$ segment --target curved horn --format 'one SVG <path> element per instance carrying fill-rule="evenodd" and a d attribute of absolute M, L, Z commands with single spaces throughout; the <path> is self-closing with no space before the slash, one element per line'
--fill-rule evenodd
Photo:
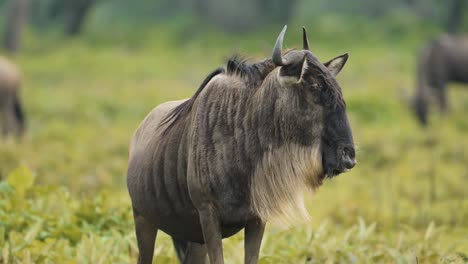
<path fill-rule="evenodd" d="M 283 29 L 280 33 L 278 37 L 274 48 L 273 51 L 272 59 L 275 64 L 275 65 L 280 66 L 286 65 L 285 64 L 282 58 L 282 46 L 283 40 L 287 27 L 287 25 L 285 25 Z"/>
<path fill-rule="evenodd" d="M 306 30 L 304 26 L 302 29 L 303 29 L 303 49 L 305 50 L 309 50 L 309 42 L 307 36 Z"/>

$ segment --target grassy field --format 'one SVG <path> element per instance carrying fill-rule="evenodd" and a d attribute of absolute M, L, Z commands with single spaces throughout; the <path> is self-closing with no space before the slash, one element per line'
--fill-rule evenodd
<path fill-rule="evenodd" d="M 209 72 L 223 64 L 226 58 L 237 52 L 259 59 L 269 55 L 278 31 L 270 30 L 261 34 L 248 34 L 235 37 L 214 33 L 186 32 L 167 26 L 142 32 L 118 33 L 87 32 L 83 38 L 65 40 L 52 34 L 44 36 L 31 32 L 27 34 L 23 52 L 13 59 L 24 72 L 23 99 L 28 119 L 28 133 L 20 142 L 10 138 L 0 143 L 0 263 L 135 263 L 137 252 L 130 203 L 125 185 L 128 144 L 134 130 L 149 110 L 161 102 L 191 96 L 199 84 Z M 353 34 L 326 20 L 324 24 L 309 31 L 312 49 L 323 61 L 345 52 L 350 52 L 350 60 L 338 79 L 343 89 L 358 150 L 358 164 L 353 171 L 326 183 L 308 203 L 312 221 L 287 230 L 275 225 L 268 225 L 261 252 L 260 263 L 468 263 L 468 118 L 468 93 L 466 87 L 450 86 L 451 113 L 447 118 L 432 114 L 430 127 L 424 130 L 415 123 L 404 98 L 413 90 L 416 51 L 428 34 L 404 34 L 397 39 L 363 29 L 360 34 Z M 177 263 L 170 239 L 160 231 L 156 245 L 156 263 Z M 242 263 L 243 241 L 241 233 L 224 241 L 226 263 Z M 285 42 L 286 47 L 299 47 L 301 42 L 299 26 L 290 25 Z"/>

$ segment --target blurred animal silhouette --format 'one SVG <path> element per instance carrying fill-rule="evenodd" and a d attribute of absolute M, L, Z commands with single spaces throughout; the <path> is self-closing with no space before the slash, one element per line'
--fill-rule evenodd
<path fill-rule="evenodd" d="M 438 107 L 441 113 L 445 114 L 448 107 L 446 85 L 451 82 L 464 83 L 468 83 L 468 36 L 458 36 L 445 34 L 427 43 L 421 50 L 418 58 L 417 67 L 417 87 L 412 102 L 413 108 L 416 115 L 421 124 L 425 126 L 428 122 L 428 116 L 429 104 L 433 98 L 438 102 Z"/>
<path fill-rule="evenodd" d="M 352 133 L 347 117 L 341 89 L 335 78 L 347 61 L 348 55 L 344 54 L 322 64 L 310 50 L 304 29 L 302 50 L 291 50 L 282 54 L 282 44 L 286 26 L 277 39 L 272 58 L 253 64 L 249 64 L 236 57 L 228 61 L 226 69 L 218 69 L 209 75 L 190 99 L 169 102 L 159 105 L 149 113 L 135 133 L 130 146 L 127 183 L 132 202 L 139 253 L 138 264 L 151 264 L 157 231 L 161 230 L 172 236 L 179 258 L 184 263 L 205 263 L 207 253 L 211 264 L 224 263 L 222 245 L 222 240 L 245 228 L 245 263 L 257 263 L 265 222 L 281 218 L 288 222 L 309 217 L 303 199 L 304 193 L 319 188 L 325 178 L 331 178 L 354 167 L 356 163 Z"/>
<path fill-rule="evenodd" d="M 11 133 L 19 136 L 23 134 L 25 127 L 25 119 L 19 96 L 21 80 L 20 73 L 14 65 L 4 57 L 0 57 L 0 109 L 2 116 L 2 132 L 4 137 Z"/>

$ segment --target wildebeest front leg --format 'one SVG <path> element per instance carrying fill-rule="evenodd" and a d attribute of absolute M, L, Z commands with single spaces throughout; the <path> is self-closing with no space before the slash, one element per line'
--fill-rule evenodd
<path fill-rule="evenodd" d="M 439 104 L 439 108 L 440 112 L 444 115 L 447 113 L 448 109 L 447 97 L 447 93 L 445 83 L 440 83 L 439 86 L 435 88 L 436 92 L 436 96 Z"/>
<path fill-rule="evenodd" d="M 136 212 L 134 212 L 134 218 L 138 249 L 139 249 L 138 264 L 151 264 L 154 252 L 154 247 L 157 234 L 157 227 Z"/>
<path fill-rule="evenodd" d="M 10 133 L 15 131 L 15 128 L 16 122 L 14 113 L 13 102 L 9 97 L 5 102 L 2 109 L 1 108 L 2 113 L 3 123 L 2 132 L 3 136 L 7 136 Z"/>
<path fill-rule="evenodd" d="M 203 205 L 198 210 L 203 234 L 205 243 L 207 247 L 210 264 L 223 264 L 224 262 L 223 258 L 222 239 L 220 224 L 218 217 L 213 207 L 209 205 Z"/>
<path fill-rule="evenodd" d="M 183 264 L 207 264 L 206 260 L 207 250 L 206 245 L 202 244 L 194 243 L 189 243 L 187 250 L 187 251 Z"/>
<path fill-rule="evenodd" d="M 173 242 L 177 255 L 181 264 L 204 264 L 208 263 L 207 252 L 206 245 L 187 241 L 179 239 L 175 237 L 172 237 Z"/>
<path fill-rule="evenodd" d="M 245 264 L 254 264 L 258 262 L 259 254 L 260 247 L 265 227 L 265 223 L 258 219 L 248 221 L 245 227 L 245 240 L 244 244 L 245 258 Z"/>

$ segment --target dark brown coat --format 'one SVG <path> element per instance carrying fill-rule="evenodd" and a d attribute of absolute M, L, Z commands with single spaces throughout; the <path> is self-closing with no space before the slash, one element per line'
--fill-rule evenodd
<path fill-rule="evenodd" d="M 417 71 L 417 87 L 413 101 L 414 110 L 421 124 L 426 125 L 428 121 L 428 116 L 429 103 L 433 98 L 437 101 L 440 111 L 444 114 L 447 110 L 447 94 L 446 87 L 449 82 L 468 83 L 468 36 L 459 36 L 444 34 L 426 44 L 421 50 L 418 58 Z"/>
<path fill-rule="evenodd" d="M 211 263 L 223 263 L 222 240 L 245 228 L 245 263 L 257 263 L 260 244 L 266 222 L 281 219 L 284 224 L 308 217 L 303 201 L 303 193 L 317 189 L 325 177 L 332 177 L 353 167 L 356 163 L 352 135 L 345 110 L 345 105 L 340 88 L 335 78 L 347 60 L 347 53 L 323 64 L 308 50 L 306 40 L 304 50 L 293 50 L 281 55 L 281 48 L 286 26 L 278 38 L 272 58 L 253 64 L 248 64 L 238 58 L 230 59 L 226 69 L 216 70 L 207 77 L 193 97 L 189 99 L 165 103 L 155 108 L 145 119 L 136 132 L 131 142 L 127 183 L 133 206 L 137 236 L 140 253 L 138 263 L 151 263 L 156 233 L 158 228 L 173 237 L 181 260 L 185 263 L 203 263 L 207 252 Z"/>

